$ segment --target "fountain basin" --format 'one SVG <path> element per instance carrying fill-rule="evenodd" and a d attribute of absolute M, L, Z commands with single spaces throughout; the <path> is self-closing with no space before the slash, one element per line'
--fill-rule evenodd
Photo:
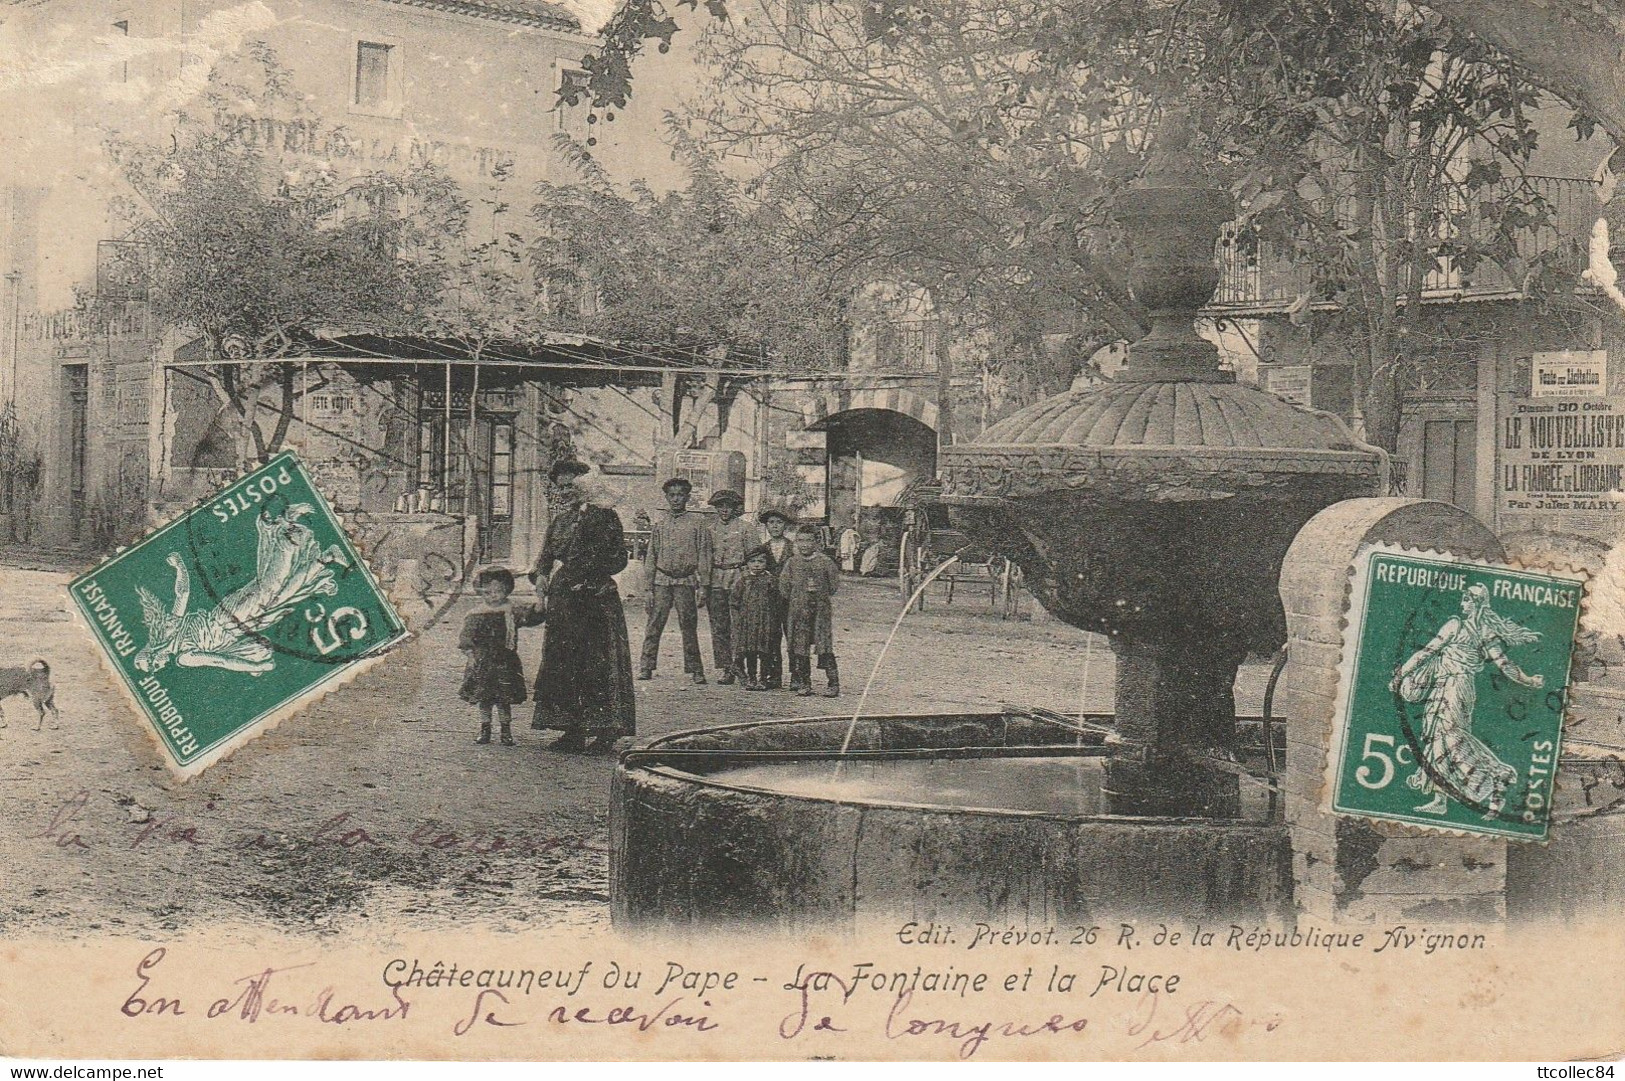
<path fill-rule="evenodd" d="M 1291 854 L 1286 830 L 1270 813 L 1264 790 L 1252 785 L 1233 819 L 1103 814 L 1101 746 L 1064 728 L 1016 713 L 874 716 L 857 721 L 850 744 L 857 758 L 835 762 L 852 722 L 845 716 L 749 723 L 691 731 L 646 742 L 623 756 L 614 774 L 611 810 L 611 903 L 616 925 L 647 927 L 704 926 L 738 921 L 787 928 L 854 927 L 878 921 L 1055 923 L 1144 915 L 1184 920 L 1284 918 L 1291 913 Z"/>

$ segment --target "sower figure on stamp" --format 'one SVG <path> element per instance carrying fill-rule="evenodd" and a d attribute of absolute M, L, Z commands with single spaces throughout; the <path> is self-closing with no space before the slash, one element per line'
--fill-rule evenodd
<path fill-rule="evenodd" d="M 685 478 L 671 478 L 662 485 L 669 509 L 652 527 L 648 553 L 648 623 L 643 645 L 639 679 L 651 679 L 657 666 L 659 650 L 667 619 L 675 605 L 683 643 L 684 669 L 698 685 L 706 682 L 698 638 L 698 607 L 707 603 L 713 564 L 711 528 L 700 516 L 686 509 L 692 486 Z"/>
<path fill-rule="evenodd" d="M 545 600 L 546 633 L 541 663 L 534 685 L 535 708 L 532 729 L 560 729 L 565 734 L 550 746 L 554 750 L 599 752 L 609 750 L 617 738 L 635 733 L 635 708 L 629 640 L 622 605 L 614 578 L 627 564 L 622 522 L 585 475 L 590 469 L 580 461 L 567 460 L 556 463 L 549 474 L 564 508 L 549 526 L 532 576 Z M 595 738 L 590 748 L 585 742 L 588 735 Z"/>
<path fill-rule="evenodd" d="M 275 658 L 264 634 L 308 599 L 337 593 L 334 567 L 348 567 L 348 560 L 334 544 L 321 548 L 312 530 L 300 521 L 314 514 L 312 505 L 298 502 L 276 515 L 264 511 L 254 522 L 257 540 L 254 578 L 223 596 L 214 608 L 188 610 L 191 599 L 191 576 L 179 552 L 170 552 L 166 561 L 175 573 L 174 600 L 167 608 L 145 586 L 136 586 L 149 639 L 134 657 L 134 666 L 143 673 L 161 670 L 173 659 L 179 667 L 214 667 L 258 676 L 275 669 Z"/>
<path fill-rule="evenodd" d="M 722 489 L 712 495 L 709 504 L 717 509 L 718 517 L 713 529 L 713 562 L 708 605 L 714 662 L 721 673 L 718 684 L 732 684 L 736 677 L 736 646 L 732 638 L 730 597 L 734 585 L 742 576 L 748 551 L 756 546 L 759 528 L 741 517 L 743 498 L 734 490 Z"/>
<path fill-rule="evenodd" d="M 731 586 L 729 604 L 731 610 L 733 639 L 736 651 L 736 666 L 747 691 L 767 690 L 765 679 L 769 650 L 776 650 L 778 645 L 780 600 L 777 579 L 771 568 L 771 556 L 765 546 L 758 546 L 746 553 L 746 567 Z"/>
<path fill-rule="evenodd" d="M 487 568 L 477 573 L 474 584 L 483 602 L 465 617 L 458 646 L 468 657 L 459 697 L 479 707 L 480 727 L 477 744 L 491 743 L 493 711 L 500 725 L 500 740 L 503 746 L 514 746 L 511 728 L 511 706 L 526 700 L 525 676 L 517 650 L 517 629 L 542 622 L 543 614 L 532 606 L 511 604 L 510 599 L 515 583 L 513 574 L 504 568 Z"/>
<path fill-rule="evenodd" d="M 769 556 L 769 570 L 775 577 L 794 551 L 793 541 L 786 534 L 791 521 L 784 512 L 772 508 L 760 511 L 758 518 L 764 529 L 762 544 Z M 762 681 L 765 689 L 780 689 L 783 685 L 784 662 L 783 652 L 784 611 L 781 597 L 775 592 L 776 609 L 770 644 L 767 650 Z"/>
<path fill-rule="evenodd" d="M 816 537 L 809 531 L 802 530 L 795 538 L 796 550 L 780 571 L 779 588 L 784 601 L 791 670 L 791 688 L 800 696 L 812 696 L 810 652 L 817 653 L 819 668 L 826 672 L 828 684 L 824 694 L 828 697 L 839 696 L 840 688 L 833 638 L 832 598 L 837 590 L 839 575 L 836 565 L 823 553 L 817 550 Z"/>
<path fill-rule="evenodd" d="M 1492 611 L 1487 587 L 1475 583 L 1462 592 L 1461 615 L 1448 620 L 1430 642 L 1411 656 L 1394 673 L 1388 688 L 1407 702 L 1424 704 L 1418 751 L 1423 760 L 1405 783 L 1433 799 L 1415 810 L 1440 815 L 1448 812 L 1447 793 L 1428 771 L 1436 775 L 1456 798 L 1485 809 L 1484 818 L 1495 818 L 1504 806 L 1506 791 L 1517 783 L 1517 770 L 1501 760 L 1487 744 L 1471 731 L 1477 697 L 1476 678 L 1487 662 L 1494 664 L 1510 681 L 1538 690 L 1546 685 L 1543 675 L 1526 673 L 1506 656 L 1505 648 L 1537 641 L 1540 635 Z"/>

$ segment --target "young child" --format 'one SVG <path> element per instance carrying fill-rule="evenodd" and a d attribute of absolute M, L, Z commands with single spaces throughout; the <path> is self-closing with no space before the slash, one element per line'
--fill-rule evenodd
<path fill-rule="evenodd" d="M 803 529 L 795 535 L 795 553 L 788 557 L 780 571 L 779 586 L 784 603 L 791 670 L 791 689 L 799 696 L 812 696 L 809 651 L 818 655 L 818 667 L 826 672 L 828 684 L 824 694 L 828 698 L 840 694 L 839 677 L 834 649 L 832 602 L 838 583 L 838 571 L 834 563 L 816 548 L 816 538 L 812 532 Z"/>
<path fill-rule="evenodd" d="M 517 649 L 517 628 L 540 622 L 531 606 L 514 606 L 509 599 L 516 583 L 511 572 L 502 568 L 486 568 L 477 574 L 474 586 L 484 602 L 465 617 L 458 648 L 468 656 L 464 678 L 459 694 L 462 699 L 479 707 L 481 723 L 477 744 L 490 744 L 493 710 L 500 724 L 500 742 L 505 746 L 514 746 L 511 728 L 511 706 L 526 700 L 526 682 Z"/>
<path fill-rule="evenodd" d="M 765 546 L 756 546 L 746 553 L 744 571 L 730 588 L 731 627 L 736 658 L 735 663 L 745 682 L 744 690 L 762 691 L 767 689 L 765 680 L 769 673 L 768 653 L 777 648 L 779 599 L 777 582 L 771 568 L 771 554 Z"/>

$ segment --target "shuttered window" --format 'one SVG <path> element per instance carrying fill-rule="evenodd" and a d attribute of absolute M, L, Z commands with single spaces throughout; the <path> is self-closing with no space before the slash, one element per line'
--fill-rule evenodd
<path fill-rule="evenodd" d="M 382 107 L 392 103 L 391 69 L 393 46 L 368 42 L 358 42 L 357 49 L 354 103 L 361 106 Z"/>

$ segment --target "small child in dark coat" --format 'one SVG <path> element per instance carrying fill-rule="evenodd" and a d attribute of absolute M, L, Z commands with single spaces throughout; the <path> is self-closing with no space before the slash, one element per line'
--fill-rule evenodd
<path fill-rule="evenodd" d="M 765 691 L 769 654 L 777 651 L 779 612 L 778 582 L 771 568 L 771 554 L 765 546 L 759 546 L 746 553 L 744 571 L 730 589 L 731 624 L 737 665 L 744 677 L 744 690 Z"/>
<path fill-rule="evenodd" d="M 779 572 L 779 585 L 782 598 L 791 669 L 791 689 L 799 696 L 812 696 L 810 653 L 816 654 L 818 667 L 826 672 L 828 683 L 823 695 L 835 698 L 841 691 L 834 643 L 832 599 L 838 588 L 839 572 L 834 563 L 817 548 L 816 536 L 807 531 L 800 531 L 795 538 L 795 554 L 788 557 Z"/>
<path fill-rule="evenodd" d="M 529 606 L 514 606 L 509 599 L 516 583 L 511 572 L 502 568 L 487 568 L 478 573 L 474 584 L 484 603 L 466 616 L 458 645 L 468 658 L 459 697 L 479 707 L 481 724 L 477 744 L 491 743 L 493 711 L 500 724 L 500 740 L 504 746 L 514 746 L 511 728 L 511 706 L 526 700 L 526 682 L 517 649 L 517 628 L 540 622 L 539 614 Z"/>

